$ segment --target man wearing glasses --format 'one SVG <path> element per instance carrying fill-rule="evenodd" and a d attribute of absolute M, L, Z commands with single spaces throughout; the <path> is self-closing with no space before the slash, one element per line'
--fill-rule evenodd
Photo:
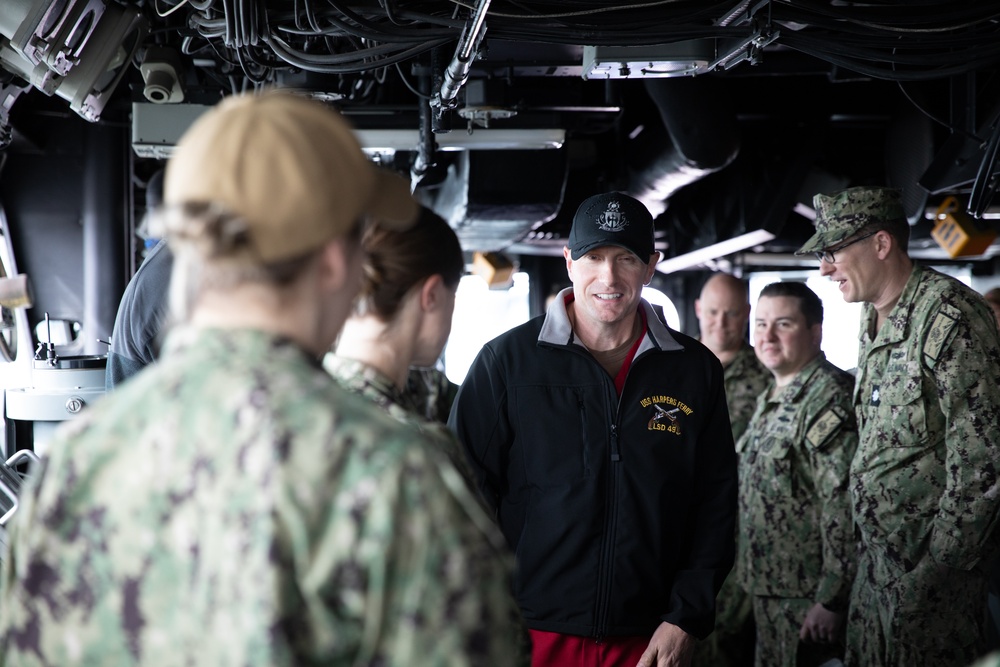
<path fill-rule="evenodd" d="M 907 253 L 909 230 L 898 191 L 882 187 L 857 187 L 814 198 L 816 232 L 796 254 L 814 253 L 820 259 L 820 273 L 837 282 L 846 302 L 864 302 L 854 403 L 858 418 L 859 444 L 851 466 L 850 490 L 861 541 L 858 574 L 851 594 L 847 633 L 847 665 L 966 665 L 983 652 L 988 567 L 996 552 L 996 527 L 1000 495 L 1000 343 L 991 310 L 981 296 L 958 281 L 912 262 Z"/>

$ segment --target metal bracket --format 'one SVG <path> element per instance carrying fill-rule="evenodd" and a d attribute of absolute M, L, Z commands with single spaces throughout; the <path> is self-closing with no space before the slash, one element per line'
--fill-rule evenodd
<path fill-rule="evenodd" d="M 759 64 L 763 49 L 780 37 L 780 30 L 775 29 L 770 20 L 770 0 L 760 0 L 753 4 L 747 2 L 740 6 L 740 11 L 728 15 L 720 25 L 729 26 L 749 25 L 751 32 L 748 36 L 731 42 L 727 45 L 720 44 L 720 56 L 708 66 L 708 71 L 714 70 L 718 67 L 728 70 L 743 61 L 748 61 L 753 65 Z M 762 22 L 759 17 L 761 10 L 767 9 L 766 19 Z"/>

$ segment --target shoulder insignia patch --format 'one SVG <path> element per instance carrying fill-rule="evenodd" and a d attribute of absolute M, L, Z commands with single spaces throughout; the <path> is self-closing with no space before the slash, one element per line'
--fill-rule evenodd
<path fill-rule="evenodd" d="M 936 362 L 942 351 L 946 347 L 952 332 L 961 314 L 955 308 L 945 306 L 937 313 L 929 330 L 923 346 L 923 355 L 931 366 Z"/>
<path fill-rule="evenodd" d="M 821 414 L 814 422 L 807 432 L 805 437 L 808 445 L 814 449 L 818 449 L 824 445 L 829 439 L 833 435 L 838 431 L 845 418 L 838 407 L 831 407 Z"/>

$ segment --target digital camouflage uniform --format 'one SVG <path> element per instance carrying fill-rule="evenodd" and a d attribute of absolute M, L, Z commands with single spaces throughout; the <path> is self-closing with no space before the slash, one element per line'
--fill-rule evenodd
<path fill-rule="evenodd" d="M 308 354 L 290 342 L 254 330 L 181 330 L 169 334 L 161 361 L 69 423 L 49 447 L 50 457 L 31 482 L 13 522 L 10 551 L 3 564 L 0 627 L 4 665 L 105 665 L 261 667 L 303 665 L 516 665 L 523 630 L 509 587 L 510 562 L 500 536 L 452 466 L 418 434 L 342 388 Z"/>
<path fill-rule="evenodd" d="M 738 443 L 740 480 L 738 557 L 740 582 L 752 597 L 757 628 L 756 667 L 789 667 L 816 665 L 843 654 L 842 647 L 800 642 L 799 632 L 808 610 L 818 601 L 831 611 L 846 612 L 848 596 L 855 569 L 855 543 L 850 501 L 847 491 L 849 469 L 858 439 L 852 400 L 853 377 L 827 361 L 821 352 L 785 387 L 761 394 L 749 428 Z"/>
<path fill-rule="evenodd" d="M 731 423 L 734 437 L 734 441 L 738 441 L 747 428 L 756 408 L 758 398 L 771 381 L 771 374 L 758 360 L 752 347 L 744 342 L 731 363 L 724 367 L 724 380 Z"/>
<path fill-rule="evenodd" d="M 741 566 L 738 559 L 733 570 L 726 579 L 717 597 L 715 628 L 711 635 L 697 644 L 693 664 L 697 667 L 736 667 L 752 664 L 754 637 L 754 628 L 751 598 L 740 585 L 738 571 Z M 724 367 L 724 381 L 734 441 L 738 441 L 745 431 L 753 414 L 758 398 L 771 380 L 771 374 L 758 360 L 752 347 L 744 342 L 732 361 Z"/>
<path fill-rule="evenodd" d="M 849 664 L 859 667 L 874 665 L 966 665 L 981 652 L 986 611 L 987 562 L 995 553 L 995 533 L 1000 495 L 997 474 L 1000 464 L 1000 341 L 992 312 L 980 296 L 956 280 L 916 265 L 893 309 L 877 332 L 875 307 L 867 303 L 863 312 L 855 399 L 861 439 L 851 472 L 851 493 L 863 548 L 852 598 L 848 630 Z"/>
<path fill-rule="evenodd" d="M 414 376 L 417 371 L 412 371 L 408 380 L 412 378 L 415 382 L 408 382 L 406 391 L 398 390 L 393 381 L 373 367 L 360 361 L 327 353 L 322 364 L 345 388 L 370 400 L 395 419 L 411 425 L 423 433 L 443 451 L 471 485 L 473 481 L 472 472 L 465 457 L 464 451 L 453 432 L 442 422 L 434 421 L 424 417 L 431 405 L 436 404 L 440 396 L 433 388 L 421 381 L 424 375 Z M 410 387 L 415 385 L 421 388 L 410 392 Z"/>
<path fill-rule="evenodd" d="M 449 380 L 444 372 L 436 368 L 411 368 L 407 379 L 406 394 L 414 400 L 419 413 L 429 420 L 443 423 L 447 423 L 451 408 L 458 391 L 459 386 Z"/>

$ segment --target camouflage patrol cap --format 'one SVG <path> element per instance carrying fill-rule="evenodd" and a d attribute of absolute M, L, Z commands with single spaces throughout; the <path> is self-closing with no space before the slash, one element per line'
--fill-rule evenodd
<path fill-rule="evenodd" d="M 902 207 L 900 190 L 884 187 L 860 186 L 847 189 L 827 195 L 819 194 L 814 196 L 815 221 L 816 233 L 794 254 L 801 255 L 824 250 L 845 240 L 870 223 L 884 221 L 905 220 L 905 214 Z"/>

